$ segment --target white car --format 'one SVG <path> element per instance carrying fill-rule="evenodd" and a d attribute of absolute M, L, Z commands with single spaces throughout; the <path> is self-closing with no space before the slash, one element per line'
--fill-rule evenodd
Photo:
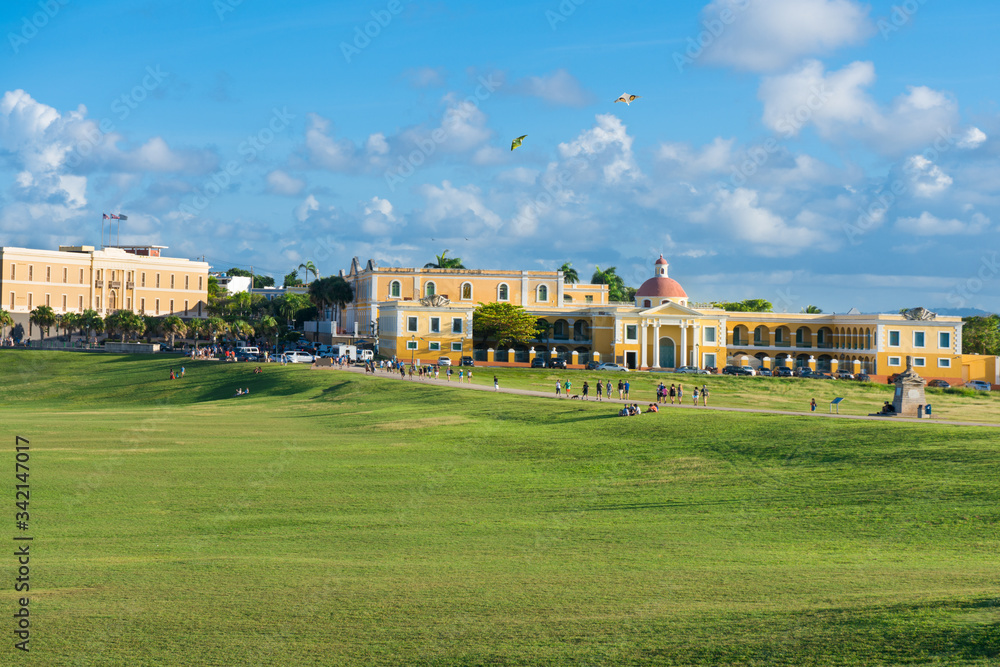
<path fill-rule="evenodd" d="M 757 371 L 753 367 L 749 366 L 742 366 L 741 368 L 743 375 L 757 376 Z"/>
<path fill-rule="evenodd" d="M 451 366 L 452 362 L 450 358 L 446 356 L 443 356 L 439 358 L 438 363 L 439 366 Z"/>
<path fill-rule="evenodd" d="M 602 370 L 617 371 L 627 371 L 628 369 L 618 364 L 610 362 L 604 362 L 597 366 L 595 370 L 604 371 Z"/>
<path fill-rule="evenodd" d="M 301 351 L 289 351 L 282 354 L 282 359 L 287 363 L 312 363 L 316 360 L 311 354 Z"/>
<path fill-rule="evenodd" d="M 984 381 L 978 380 L 972 380 L 967 382 L 964 386 L 968 388 L 974 389 L 980 391 L 991 391 L 992 387 L 990 383 Z"/>

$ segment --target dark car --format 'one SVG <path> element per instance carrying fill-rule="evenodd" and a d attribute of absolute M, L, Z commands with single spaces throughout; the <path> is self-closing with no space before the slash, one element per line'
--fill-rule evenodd
<path fill-rule="evenodd" d="M 592 361 L 591 361 L 586 364 L 586 369 L 589 370 L 596 370 L 600 364 L 602 362 Z"/>
<path fill-rule="evenodd" d="M 813 372 L 808 366 L 804 366 L 796 369 L 794 374 L 798 377 L 802 377 L 807 378 L 813 376 Z"/>
<path fill-rule="evenodd" d="M 930 387 L 942 388 L 945 389 L 950 388 L 950 383 L 944 380 L 938 379 L 929 381 L 927 386 Z"/>
<path fill-rule="evenodd" d="M 548 365 L 549 368 L 556 368 L 567 369 L 567 363 L 565 359 L 559 358 L 553 358 L 549 360 Z"/>
<path fill-rule="evenodd" d="M 531 364 L 531 368 L 545 368 L 547 365 L 547 360 L 542 357 L 536 357 Z"/>
<path fill-rule="evenodd" d="M 855 380 L 861 382 L 870 382 L 871 380 L 870 376 L 866 372 L 862 372 L 855 375 Z"/>
<path fill-rule="evenodd" d="M 781 366 L 774 369 L 772 375 L 778 377 L 793 377 L 794 373 L 792 369 L 786 366 Z"/>
<path fill-rule="evenodd" d="M 817 370 L 812 372 L 809 377 L 816 379 L 834 379 L 830 373 L 822 371 Z"/>
<path fill-rule="evenodd" d="M 459 366 L 465 366 L 474 367 L 475 365 L 473 358 L 469 356 L 462 356 L 460 362 Z"/>
<path fill-rule="evenodd" d="M 250 362 L 254 362 L 259 361 L 258 355 L 247 352 L 238 349 L 235 353 L 235 359 L 238 361 Z"/>
<path fill-rule="evenodd" d="M 742 375 L 742 370 L 740 366 L 726 365 L 722 370 L 722 374 L 729 375 Z"/>

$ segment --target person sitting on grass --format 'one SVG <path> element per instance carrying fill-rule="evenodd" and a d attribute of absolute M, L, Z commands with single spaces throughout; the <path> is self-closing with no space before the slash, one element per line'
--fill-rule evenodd
<path fill-rule="evenodd" d="M 656 404 L 655 403 L 651 403 L 648 408 L 647 412 L 658 412 L 658 408 Z"/>
<path fill-rule="evenodd" d="M 243 389 L 238 387 L 235 395 L 236 397 L 244 395 L 243 394 Z"/>

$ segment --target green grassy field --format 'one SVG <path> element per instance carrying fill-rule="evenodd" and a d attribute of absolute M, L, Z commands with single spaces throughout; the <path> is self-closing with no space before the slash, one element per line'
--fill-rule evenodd
<path fill-rule="evenodd" d="M 686 410 L 621 420 L 606 406 L 442 388 L 295 366 L 268 366 L 260 377 L 246 364 L 188 363 L 185 379 L 167 380 L 174 358 L 4 351 L 0 355 L 0 416 L 9 472 L 0 490 L 9 500 L 8 539 L 14 535 L 14 436 L 31 440 L 32 665 L 304 664 L 531 665 L 545 664 L 992 665 L 1000 661 L 1000 490 L 995 479 L 1000 456 L 997 429 Z M 713 377 L 713 403 L 782 408 L 782 400 L 798 406 L 814 385 Z M 994 397 L 941 396 L 947 410 L 997 414 Z M 0 651 L 5 664 L 28 663 L 11 648 L 15 595 L 10 582 L 1 589 L 9 644 Z M 501 371 L 504 386 L 554 383 L 554 372 Z M 885 400 L 886 388 L 854 386 L 851 400 Z M 15 561 L 9 554 L 2 566 L 12 583 Z M 251 396 L 231 398 L 236 386 L 250 386 Z M 492 381 L 492 370 L 478 369 L 476 382 Z"/>

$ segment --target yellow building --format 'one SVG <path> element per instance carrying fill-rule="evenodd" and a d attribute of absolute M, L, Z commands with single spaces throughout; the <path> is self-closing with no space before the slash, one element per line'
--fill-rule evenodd
<path fill-rule="evenodd" d="M 159 316 L 175 315 L 188 319 L 207 315 L 208 264 L 180 258 L 161 257 L 162 245 L 108 247 L 98 250 L 91 246 L 62 246 L 55 251 L 0 246 L 0 306 L 11 314 L 16 323 L 30 331 L 29 313 L 35 308 L 44 305 L 51 307 L 57 314 L 79 313 L 91 308 L 103 316 L 118 310 L 131 310 L 140 314 Z"/>
<path fill-rule="evenodd" d="M 360 318 L 364 326 L 378 318 L 380 353 L 404 360 L 412 357 L 433 362 L 440 356 L 473 356 L 479 361 L 526 365 L 536 356 L 557 356 L 577 365 L 593 361 L 612 361 L 633 369 L 673 369 L 684 365 L 711 368 L 733 365 L 763 368 L 807 366 L 816 370 L 863 372 L 882 378 L 905 369 L 906 357 L 912 357 L 915 370 L 927 379 L 940 378 L 956 383 L 963 381 L 962 320 L 958 317 L 940 317 L 921 308 L 902 314 L 864 314 L 854 311 L 844 314 L 759 313 L 728 312 L 711 306 L 692 305 L 683 287 L 668 275 L 668 262 L 661 256 L 653 265 L 653 276 L 639 287 L 632 303 L 609 303 L 605 285 L 564 285 L 560 272 L 479 271 L 448 269 L 378 269 L 370 263 L 362 270 L 356 260 L 348 275 L 356 288 L 356 301 L 344 319 Z M 493 350 L 476 339 L 471 314 L 479 302 L 507 301 L 517 303 L 539 318 L 545 329 L 535 341 L 506 350 Z"/>

